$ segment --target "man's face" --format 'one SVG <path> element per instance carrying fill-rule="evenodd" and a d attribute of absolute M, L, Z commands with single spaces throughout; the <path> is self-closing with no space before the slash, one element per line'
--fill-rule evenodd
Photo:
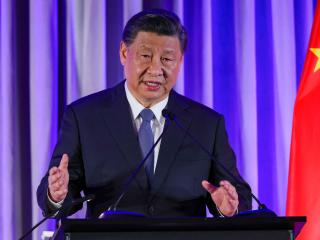
<path fill-rule="evenodd" d="M 120 59 L 123 66 L 129 90 L 138 101 L 145 107 L 150 107 L 164 99 L 169 93 L 175 84 L 178 76 L 179 71 L 183 58 L 183 54 L 181 53 L 179 40 L 177 36 L 165 36 L 150 32 L 139 32 L 131 45 L 127 46 L 122 41 L 120 45 Z"/>

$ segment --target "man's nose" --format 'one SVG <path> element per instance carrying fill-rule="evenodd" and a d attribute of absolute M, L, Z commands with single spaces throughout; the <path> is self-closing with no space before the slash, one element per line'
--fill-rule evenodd
<path fill-rule="evenodd" d="M 152 75 L 157 76 L 161 75 L 163 74 L 163 70 L 162 68 L 163 66 L 161 60 L 158 58 L 153 58 L 151 62 L 147 72 Z"/>

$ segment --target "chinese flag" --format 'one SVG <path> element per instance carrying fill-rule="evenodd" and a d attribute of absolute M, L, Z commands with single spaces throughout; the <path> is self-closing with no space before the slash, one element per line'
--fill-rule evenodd
<path fill-rule="evenodd" d="M 320 3 L 318 2 L 305 63 L 295 104 L 291 144 L 290 159 L 289 175 L 287 199 L 287 215 L 292 216 L 307 216 L 307 222 L 297 239 L 300 240 L 320 240 Z"/>

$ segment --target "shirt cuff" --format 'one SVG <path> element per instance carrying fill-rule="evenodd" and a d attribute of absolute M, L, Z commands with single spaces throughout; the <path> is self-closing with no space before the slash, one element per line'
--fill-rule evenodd
<path fill-rule="evenodd" d="M 49 190 L 47 190 L 47 199 L 48 205 L 50 210 L 56 210 L 61 207 L 64 201 L 63 199 L 62 201 L 55 203 L 57 202 L 55 202 L 50 198 L 49 194 Z"/>
<path fill-rule="evenodd" d="M 221 218 L 228 217 L 223 214 L 222 213 L 216 205 L 216 208 L 219 214 L 219 217 L 223 217 Z M 238 208 L 237 208 L 235 213 L 234 214 L 234 215 L 238 214 Z"/>

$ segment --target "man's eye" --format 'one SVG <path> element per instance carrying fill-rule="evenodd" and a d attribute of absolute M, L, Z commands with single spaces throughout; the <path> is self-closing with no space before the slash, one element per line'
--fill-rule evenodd
<path fill-rule="evenodd" d="M 162 58 L 162 61 L 167 62 L 169 62 L 173 60 L 169 58 L 168 58 Z"/>
<path fill-rule="evenodd" d="M 140 55 L 144 58 L 151 58 L 151 56 L 146 54 Z"/>

